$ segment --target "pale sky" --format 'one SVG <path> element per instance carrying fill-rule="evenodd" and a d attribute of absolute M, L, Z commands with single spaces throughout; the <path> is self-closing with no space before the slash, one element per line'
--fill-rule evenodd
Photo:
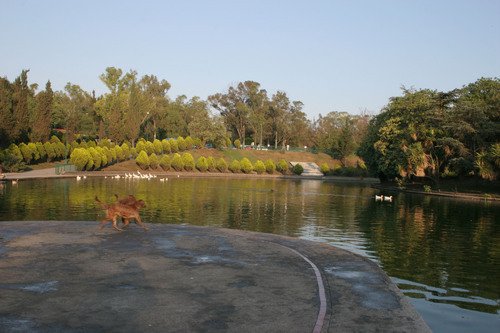
<path fill-rule="evenodd" d="M 262 0 L 244 1 L 192 0 L 188 1 L 24 0 L 0 0 L 0 75 L 13 81 L 23 69 L 30 69 L 28 81 L 44 87 L 47 80 L 51 80 L 54 90 L 62 90 L 67 82 L 80 85 L 85 90 L 103 94 L 107 90 L 98 77 L 109 66 L 137 70 L 139 75 L 152 74 L 171 83 L 170 98 L 181 94 L 204 98 L 218 92 L 225 92 L 230 85 L 245 80 L 256 80 L 271 95 L 278 90 L 285 91 L 291 100 L 300 100 L 305 104 L 304 110 L 311 120 L 332 111 L 346 111 L 354 114 L 366 109 L 376 115 L 391 97 L 400 95 L 401 86 L 447 91 L 475 81 L 481 77 L 500 77 L 500 0 L 406 0 L 284 1 Z"/>

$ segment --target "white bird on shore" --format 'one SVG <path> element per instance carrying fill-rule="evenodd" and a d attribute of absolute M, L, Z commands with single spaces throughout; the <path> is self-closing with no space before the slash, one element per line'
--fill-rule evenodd
<path fill-rule="evenodd" d="M 83 179 L 86 179 L 88 177 L 85 175 L 84 174 Z"/>
<path fill-rule="evenodd" d="M 375 195 L 375 201 L 383 201 L 383 195 Z"/>
<path fill-rule="evenodd" d="M 77 175 L 76 178 L 77 181 L 80 181 L 81 180 L 81 176 Z"/>
<path fill-rule="evenodd" d="M 17 185 L 18 183 L 18 179 L 14 179 L 13 181 L 12 179 L 12 185 Z"/>

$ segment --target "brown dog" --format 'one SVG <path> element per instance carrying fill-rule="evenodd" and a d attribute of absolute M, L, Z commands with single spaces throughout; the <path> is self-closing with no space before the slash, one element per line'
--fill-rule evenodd
<path fill-rule="evenodd" d="M 116 193 L 115 196 L 118 203 L 129 206 L 137 208 L 138 210 L 143 207 L 145 207 L 145 204 L 143 200 L 138 200 L 133 196 L 135 195 L 128 195 L 128 196 L 121 199 L 119 197 Z M 128 227 L 130 221 L 124 217 L 122 217 L 122 222 L 124 226 L 122 227 Z"/>
<path fill-rule="evenodd" d="M 123 229 L 117 226 L 117 218 L 122 217 L 124 225 L 127 226 L 131 219 L 135 219 L 137 224 L 138 224 L 146 230 L 149 230 L 143 223 L 140 217 L 139 213 L 139 209 L 145 206 L 144 200 L 137 200 L 136 201 L 134 197 L 134 203 L 128 205 L 118 202 L 111 204 L 105 204 L 100 201 L 96 195 L 95 200 L 106 210 L 106 215 L 105 219 L 101 221 L 101 230 L 106 222 L 111 221 L 114 229 L 119 231 L 123 231 Z"/>

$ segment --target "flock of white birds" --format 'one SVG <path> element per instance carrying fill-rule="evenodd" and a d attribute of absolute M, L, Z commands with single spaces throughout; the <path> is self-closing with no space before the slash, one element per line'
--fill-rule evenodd
<path fill-rule="evenodd" d="M 149 180 L 154 179 L 159 177 L 150 173 L 146 174 L 147 173 L 141 173 L 140 171 L 136 171 L 138 172 L 126 173 L 123 175 L 106 176 L 103 178 L 108 179 L 108 178 L 115 179 L 145 179 Z M 83 180 L 87 178 L 87 176 L 83 175 L 82 176 L 78 175 L 76 177 L 77 182 L 78 181 Z M 159 181 L 163 182 L 168 181 L 168 177 L 161 178 L 160 176 Z M 177 177 L 181 177 L 178 174 Z"/>

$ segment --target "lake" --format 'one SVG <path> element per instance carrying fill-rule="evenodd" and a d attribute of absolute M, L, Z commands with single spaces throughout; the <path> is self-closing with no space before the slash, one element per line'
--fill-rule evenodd
<path fill-rule="evenodd" d="M 0 220 L 101 220 L 103 213 L 93 200 L 96 195 L 103 201 L 114 201 L 114 193 L 121 195 L 133 194 L 145 201 L 147 206 L 141 214 L 145 223 L 161 223 L 202 225 L 256 231 L 291 236 L 331 244 L 359 254 L 377 262 L 405 294 L 435 332 L 497 332 L 500 322 L 500 204 L 491 202 L 469 201 L 420 195 L 394 194 L 393 202 L 375 202 L 374 197 L 379 192 L 368 185 L 314 180 L 203 178 L 172 178 L 162 182 L 158 178 L 150 180 L 120 179 L 89 177 L 78 182 L 75 178 L 21 181 L 15 185 L 8 182 L 0 184 Z"/>

